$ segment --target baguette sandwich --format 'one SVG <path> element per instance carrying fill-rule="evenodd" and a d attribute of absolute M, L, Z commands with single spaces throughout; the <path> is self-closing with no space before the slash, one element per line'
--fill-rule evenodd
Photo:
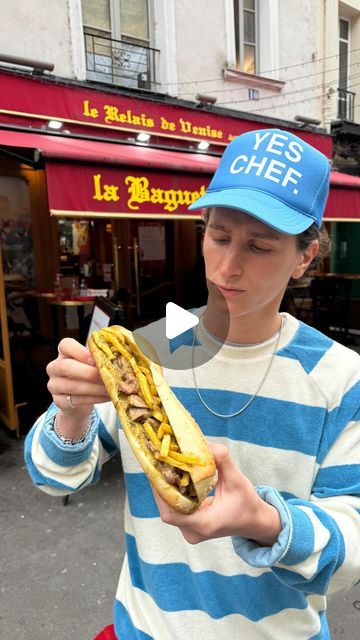
<path fill-rule="evenodd" d="M 171 507 L 182 513 L 190 513 L 196 509 L 215 486 L 216 478 L 216 469 L 213 456 L 199 427 L 190 414 L 178 400 L 164 379 L 161 367 L 147 357 L 135 342 L 131 332 L 120 326 L 111 326 L 92 333 L 88 344 L 104 384 L 115 407 L 125 435 L 144 472 L 155 489 Z"/>

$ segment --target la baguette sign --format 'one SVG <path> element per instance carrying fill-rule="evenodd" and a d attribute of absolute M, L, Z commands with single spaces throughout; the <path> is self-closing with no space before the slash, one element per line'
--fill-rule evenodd
<path fill-rule="evenodd" d="M 59 162 L 48 162 L 46 168 L 46 176 L 50 209 L 52 215 L 83 216 L 151 218 L 195 219 L 200 217 L 200 212 L 189 212 L 188 206 L 205 193 L 207 182 L 203 175 L 194 175 L 161 171 L 146 171 L 139 169 L 104 167 L 95 170 L 92 166 L 76 164 L 70 165 Z"/>
<path fill-rule="evenodd" d="M 124 178 L 124 183 L 127 188 L 128 196 L 126 202 L 126 207 L 131 211 L 140 211 L 141 205 L 156 204 L 161 205 L 163 212 L 173 212 L 183 205 L 187 207 L 200 197 L 205 194 L 205 185 L 201 185 L 199 190 L 192 191 L 180 189 L 170 189 L 155 187 L 151 186 L 149 178 L 145 176 L 140 176 L 126 175 Z M 122 199 L 119 193 L 121 187 L 113 184 L 110 185 L 103 183 L 101 174 L 97 174 L 93 176 L 93 182 L 94 190 L 92 196 L 93 199 L 99 202 L 118 202 Z"/>

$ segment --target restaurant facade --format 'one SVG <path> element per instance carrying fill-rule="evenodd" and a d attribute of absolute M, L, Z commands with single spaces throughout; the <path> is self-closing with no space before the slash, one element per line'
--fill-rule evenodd
<path fill-rule="evenodd" d="M 265 118 L 194 103 L 187 103 L 159 94 L 138 95 L 132 92 L 82 83 L 2 70 L 0 75 L 0 220 L 3 270 L 2 357 L 6 361 L 6 333 L 25 335 L 34 332 L 34 323 L 41 334 L 54 337 L 54 312 L 46 296 L 58 288 L 64 297 L 85 305 L 86 292 L 110 293 L 128 301 L 128 323 L 131 328 L 164 314 L 166 300 L 171 300 L 185 306 L 191 304 L 189 293 L 194 288 L 201 256 L 201 214 L 188 211 L 188 206 L 204 193 L 226 145 L 236 136 L 246 131 L 271 127 L 289 130 L 324 153 L 332 161 L 332 137 L 325 132 L 270 118 Z M 331 188 L 325 216 L 326 222 L 360 220 L 359 178 L 331 171 Z M 65 324 L 76 332 L 76 317 L 60 316 L 59 335 Z M 9 398 L 0 409 L 0 417 L 9 416 L 16 400 Z M 4 366 L 0 386 L 12 386 L 6 378 L 8 367 Z M 17 422 L 13 414 L 7 421 L 10 426 Z M 22 303 L 27 290 L 28 307 Z"/>

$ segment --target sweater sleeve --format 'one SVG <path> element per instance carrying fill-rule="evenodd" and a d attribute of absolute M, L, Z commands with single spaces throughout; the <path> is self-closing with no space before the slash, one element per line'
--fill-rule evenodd
<path fill-rule="evenodd" d="M 44 491 L 52 495 L 65 495 L 79 490 L 85 486 L 96 483 L 100 477 L 102 464 L 119 451 L 118 420 L 112 403 L 108 402 L 100 405 L 96 405 L 90 418 L 91 422 L 90 430 L 84 442 L 76 444 L 63 444 L 53 430 L 53 422 L 58 409 L 53 403 L 49 408 L 37 421 L 26 437 L 25 444 L 25 461 L 30 475 L 35 485 Z"/>
<path fill-rule="evenodd" d="M 318 455 L 317 471 L 309 501 L 293 498 L 286 500 L 274 489 L 267 487 L 258 487 L 259 496 L 278 509 L 282 523 L 282 530 L 277 541 L 271 548 L 261 547 L 250 541 L 239 537 L 232 538 L 235 550 L 248 564 L 258 567 L 270 567 L 279 580 L 288 586 L 307 593 L 321 594 L 351 587 L 360 580 L 360 414 L 359 403 L 360 386 L 358 382 L 346 395 L 341 405 L 328 413 L 323 437 Z"/>

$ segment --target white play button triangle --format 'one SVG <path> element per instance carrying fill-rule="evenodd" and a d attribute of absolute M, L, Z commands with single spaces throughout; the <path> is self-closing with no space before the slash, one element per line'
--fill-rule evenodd
<path fill-rule="evenodd" d="M 166 335 L 167 339 L 171 339 L 175 338 L 186 331 L 196 326 L 199 322 L 199 317 L 191 313 L 174 303 L 170 302 L 166 304 Z"/>

